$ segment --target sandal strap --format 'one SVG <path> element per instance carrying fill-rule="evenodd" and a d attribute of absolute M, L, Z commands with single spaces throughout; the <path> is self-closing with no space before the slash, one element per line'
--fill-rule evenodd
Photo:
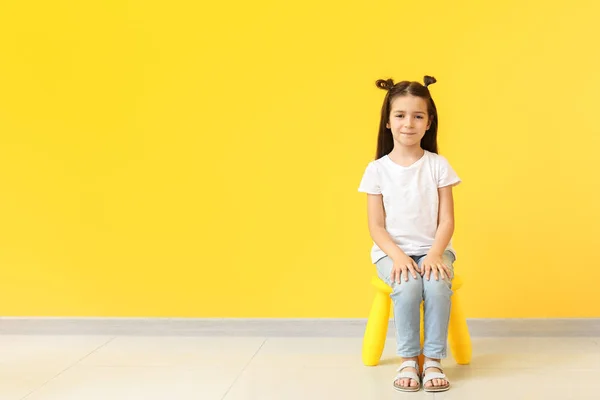
<path fill-rule="evenodd" d="M 399 379 L 409 378 L 414 380 L 415 381 L 420 384 L 420 379 L 418 375 L 414 372 L 410 371 L 404 371 L 406 372 L 401 372 L 396 375 L 393 380 L 394 382 Z"/>
<path fill-rule="evenodd" d="M 407 367 L 416 369 L 418 372 L 418 365 L 416 361 L 408 360 L 406 361 L 404 361 L 397 370 L 397 372 L 401 372 L 404 368 L 408 368 Z"/>
<path fill-rule="evenodd" d="M 423 384 L 425 384 L 430 381 L 434 379 L 443 379 L 447 381 L 449 381 L 448 380 L 445 375 L 446 374 L 436 372 L 432 372 L 425 375 L 424 374 Z"/>
<path fill-rule="evenodd" d="M 437 368 L 441 370 L 443 370 L 442 367 L 441 363 L 440 363 L 436 361 L 427 361 L 424 363 L 423 370 L 424 371 L 425 371 L 429 368 Z"/>
<path fill-rule="evenodd" d="M 418 365 L 416 361 L 412 361 L 408 360 L 403 362 L 397 370 L 398 374 L 394 378 L 394 382 L 399 379 L 408 378 L 412 379 L 420 384 L 420 378 L 418 374 L 412 371 L 402 371 L 406 368 L 413 368 L 418 371 Z"/>
<path fill-rule="evenodd" d="M 428 361 L 424 363 L 423 372 L 423 385 L 430 381 L 434 379 L 443 379 L 449 382 L 446 376 L 443 371 L 442 366 L 439 362 L 435 361 Z M 438 368 L 441 372 L 426 372 L 430 368 Z"/>

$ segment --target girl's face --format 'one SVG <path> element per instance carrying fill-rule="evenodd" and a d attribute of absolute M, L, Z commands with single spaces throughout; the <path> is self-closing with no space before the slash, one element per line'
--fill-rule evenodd
<path fill-rule="evenodd" d="M 405 147 L 409 147 L 420 146 L 420 142 L 431 123 L 431 119 L 427 112 L 427 101 L 423 98 L 410 95 L 397 96 L 391 103 L 391 110 L 389 120 L 386 126 L 391 130 L 396 147 L 398 145 Z"/>

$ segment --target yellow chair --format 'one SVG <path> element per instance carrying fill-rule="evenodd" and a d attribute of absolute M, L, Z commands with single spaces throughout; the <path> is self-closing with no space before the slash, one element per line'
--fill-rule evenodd
<path fill-rule="evenodd" d="M 379 363 L 384 348 L 390 315 L 391 301 L 390 295 L 392 291 L 391 287 L 374 275 L 371 282 L 377 290 L 372 305 L 363 340 L 362 359 L 365 366 L 374 366 Z M 472 349 L 470 336 L 465 316 L 462 309 L 458 292 L 463 283 L 459 276 L 455 275 L 452 282 L 453 291 L 448 335 L 449 347 L 456 362 L 461 365 L 469 364 L 471 360 Z M 423 342 L 424 334 L 423 323 L 423 303 L 421 303 L 421 346 Z M 420 365 L 423 365 L 422 354 L 420 360 Z"/>

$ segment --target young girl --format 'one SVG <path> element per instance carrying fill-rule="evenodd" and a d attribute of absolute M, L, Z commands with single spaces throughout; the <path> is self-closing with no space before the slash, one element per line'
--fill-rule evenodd
<path fill-rule="evenodd" d="M 444 157 L 437 154 L 437 132 L 438 122 L 437 109 L 427 86 L 437 81 L 433 77 L 425 76 L 424 83 L 404 81 L 394 84 L 392 79 L 376 81 L 377 87 L 387 91 L 382 108 L 378 139 L 376 160 L 368 163 L 358 191 L 368 193 L 368 227 L 374 243 L 371 252 L 372 263 L 376 264 L 378 276 L 391 287 L 396 329 L 397 353 L 403 361 L 393 382 L 394 388 L 401 391 L 418 391 L 420 387 L 418 357 L 421 353 L 420 340 L 420 303 L 424 300 L 424 345 L 423 386 L 425 391 L 435 392 L 448 390 L 450 385 L 442 370 L 440 360 L 446 357 L 453 263 L 456 258 L 451 243 L 454 227 L 454 219 L 452 187 L 460 183 L 460 179 Z"/>

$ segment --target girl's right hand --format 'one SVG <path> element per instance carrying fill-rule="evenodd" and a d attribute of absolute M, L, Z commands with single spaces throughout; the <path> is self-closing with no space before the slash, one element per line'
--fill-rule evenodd
<path fill-rule="evenodd" d="M 416 262 L 410 257 L 404 254 L 403 255 L 393 260 L 393 266 L 391 274 L 391 281 L 400 284 L 401 282 L 401 277 L 404 281 L 408 281 L 408 273 L 410 272 L 415 280 L 418 273 L 420 276 L 420 271 L 418 266 Z"/>

